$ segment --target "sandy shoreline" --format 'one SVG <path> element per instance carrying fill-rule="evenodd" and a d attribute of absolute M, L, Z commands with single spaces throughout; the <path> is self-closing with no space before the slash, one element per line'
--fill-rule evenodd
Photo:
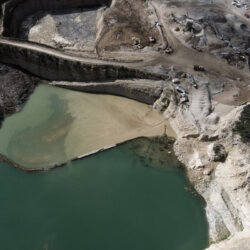
<path fill-rule="evenodd" d="M 44 172 L 48 171 L 62 167 L 66 166 L 71 162 L 72 162 L 86 158 L 114 148 L 131 142 L 135 140 L 138 140 L 144 138 L 152 138 L 150 139 L 159 138 L 161 137 L 154 136 L 150 137 L 138 137 L 124 141 L 123 142 L 108 146 L 105 147 L 100 149 L 89 152 L 85 154 L 81 155 L 69 160 L 69 161 L 61 163 L 62 164 L 57 164 L 49 166 L 36 168 L 28 168 L 21 165 L 13 161 L 7 157 L 0 153 L 0 161 L 1 161 L 8 164 L 12 167 L 16 169 L 20 170 L 24 172 L 30 173 L 39 172 Z"/>
<path fill-rule="evenodd" d="M 40 85 L 31 97 L 29 101 L 21 112 L 7 118 L 4 122 L 0 132 L 0 154 L 10 161 L 17 165 L 19 169 L 37 169 L 41 171 L 53 168 L 47 166 L 56 166 L 90 153 L 97 152 L 111 146 L 115 145 L 140 137 L 148 137 L 161 136 L 166 133 L 169 136 L 176 137 L 173 131 L 162 114 L 154 110 L 150 106 L 126 98 L 107 95 L 100 95 L 83 93 L 44 85 Z"/>
<path fill-rule="evenodd" d="M 65 140 L 65 144 L 66 154 L 77 156 L 112 145 L 136 138 L 145 136 L 147 137 L 160 136 L 164 134 L 164 130 L 166 129 L 166 134 L 173 137 L 175 136 L 174 132 L 166 122 L 163 115 L 154 110 L 147 105 L 125 98 L 107 95 L 91 95 L 83 93 L 74 93 L 74 95 L 84 96 L 84 98 L 73 98 L 69 95 L 68 110 L 73 119 L 73 122 L 69 132 Z M 83 104 L 85 107 L 85 111 L 84 115 L 80 115 Z"/>

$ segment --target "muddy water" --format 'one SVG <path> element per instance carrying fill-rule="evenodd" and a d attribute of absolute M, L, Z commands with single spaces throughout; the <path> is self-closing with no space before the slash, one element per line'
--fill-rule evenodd
<path fill-rule="evenodd" d="M 154 111 L 146 105 L 124 98 L 106 95 L 95 95 L 66 90 L 46 85 L 40 85 L 35 91 L 22 111 L 7 118 L 4 122 L 0 132 L 0 152 L 14 161 L 26 167 L 42 167 L 67 161 L 77 156 L 111 145 L 140 136 L 151 136 L 164 134 L 164 123 L 162 115 Z"/>
<path fill-rule="evenodd" d="M 22 250 L 66 250 L 71 249 L 102 250 L 158 250 L 162 249 L 177 250 L 202 250 L 207 246 L 208 240 L 207 225 L 202 201 L 196 196 L 184 190 L 188 184 L 178 161 L 172 156 L 165 153 L 163 145 L 147 140 L 138 140 L 75 162 L 68 166 L 44 173 L 28 174 L 17 170 L 0 162 L 0 249 L 11 250 L 15 249 Z M 41 119 L 38 115 L 37 122 Z"/>

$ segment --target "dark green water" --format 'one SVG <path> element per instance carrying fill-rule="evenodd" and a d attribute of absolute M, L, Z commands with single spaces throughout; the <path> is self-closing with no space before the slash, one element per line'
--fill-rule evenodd
<path fill-rule="evenodd" d="M 28 174 L 12 168 L 6 164 L 0 162 L 0 250 L 9 250 L 116 250 L 194 250 L 203 249 L 207 246 L 208 238 L 207 225 L 202 201 L 183 188 L 188 185 L 182 170 L 178 168 L 179 164 L 174 158 L 171 159 L 157 143 L 142 140 L 135 143 L 129 143 L 85 159 L 75 162 L 70 166 L 58 169 L 45 173 Z M 160 161 L 157 154 L 151 157 L 153 150 L 157 152 L 163 152 L 165 156 Z"/>

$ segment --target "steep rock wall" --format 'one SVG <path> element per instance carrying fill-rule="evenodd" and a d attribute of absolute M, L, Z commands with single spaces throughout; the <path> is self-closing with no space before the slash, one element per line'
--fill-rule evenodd
<path fill-rule="evenodd" d="M 89 62 L 84 62 L 57 56 L 52 53 L 51 54 L 25 47 L 15 46 L 5 43 L 0 45 L 0 60 L 1 62 L 15 65 L 27 71 L 32 74 L 47 80 L 64 81 L 103 81 L 119 79 L 133 78 L 150 79 L 159 80 L 164 78 L 164 76 L 144 72 L 137 69 L 129 68 L 122 66 L 102 63 L 96 64 Z"/>
<path fill-rule="evenodd" d="M 52 82 L 51 86 L 52 85 L 62 87 L 68 89 L 87 92 L 93 93 L 97 93 L 110 94 L 124 97 L 138 101 L 147 104 L 151 105 L 158 99 L 162 92 L 164 88 L 170 86 L 164 81 L 152 81 L 142 79 L 144 80 L 139 80 L 129 81 L 129 80 L 110 82 L 90 83 L 86 83 L 80 82 L 82 83 L 72 82 Z"/>

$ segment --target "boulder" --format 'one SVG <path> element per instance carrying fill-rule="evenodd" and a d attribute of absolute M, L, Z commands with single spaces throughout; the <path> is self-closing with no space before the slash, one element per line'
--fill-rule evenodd
<path fill-rule="evenodd" d="M 222 144 L 218 144 L 215 143 L 208 145 L 209 149 L 209 158 L 211 161 L 218 162 L 225 162 L 225 161 L 227 157 L 227 153 L 224 146 Z"/>

